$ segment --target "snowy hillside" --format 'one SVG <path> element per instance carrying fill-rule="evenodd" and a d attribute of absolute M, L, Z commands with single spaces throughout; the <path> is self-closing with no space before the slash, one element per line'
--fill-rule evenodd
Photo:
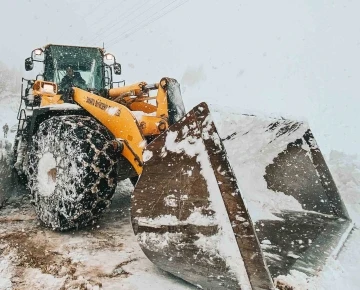
<path fill-rule="evenodd" d="M 119 183 L 112 205 L 96 225 L 77 231 L 59 233 L 51 231 L 40 225 L 26 197 L 9 200 L 5 207 L 0 210 L 0 290 L 21 289 L 125 289 L 159 289 L 170 290 L 195 289 L 195 287 L 157 268 L 145 257 L 136 240 L 130 222 L 130 195 L 133 189 L 129 181 Z M 360 259 L 358 244 L 360 240 L 360 231 L 355 227 L 337 259 L 330 258 L 329 262 L 319 276 L 310 278 L 293 271 L 291 276 L 281 278 L 286 281 L 292 281 L 298 285 L 297 289 L 325 290 L 332 289 L 357 289 L 360 282 L 357 266 Z M 360 158 L 333 151 L 329 157 L 329 165 L 352 218 L 358 225 L 360 221 Z M 228 110 L 213 106 L 213 115 L 223 139 L 237 131 L 239 115 L 236 111 L 229 114 Z M 275 202 L 265 196 L 263 202 L 258 204 L 249 197 L 247 202 L 253 219 L 273 218 L 269 209 L 279 208 L 281 200 Z M 236 174 L 240 177 L 238 160 L 246 158 L 246 153 L 238 150 L 239 145 L 236 138 L 228 138 L 224 143 Z M 4 101 L 2 108 L 5 118 L 11 125 L 14 123 L 16 103 L 11 101 Z M 245 186 L 258 187 L 262 184 L 249 184 Z"/>
<path fill-rule="evenodd" d="M 18 109 L 20 102 L 20 96 L 16 94 L 12 93 L 1 93 L 0 96 L 0 127 L 1 131 L 0 138 L 1 139 L 4 137 L 2 128 L 5 123 L 7 123 L 9 127 L 8 138 L 12 142 L 15 135 L 13 130 L 11 130 L 17 126 L 17 115 Z"/>

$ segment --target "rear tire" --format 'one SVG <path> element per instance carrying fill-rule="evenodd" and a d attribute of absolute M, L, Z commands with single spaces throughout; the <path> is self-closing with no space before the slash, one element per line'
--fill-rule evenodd
<path fill-rule="evenodd" d="M 32 201 L 39 219 L 46 225 L 56 230 L 64 230 L 81 227 L 87 225 L 97 217 L 109 206 L 116 187 L 116 180 L 117 158 L 119 153 L 113 137 L 105 127 L 96 122 L 93 118 L 85 116 L 55 116 L 41 123 L 37 132 L 33 137 L 28 162 L 28 184 L 31 191 Z"/>

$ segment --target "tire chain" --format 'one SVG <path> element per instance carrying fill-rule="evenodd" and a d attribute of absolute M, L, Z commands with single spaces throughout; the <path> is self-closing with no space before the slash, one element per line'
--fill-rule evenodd
<path fill-rule="evenodd" d="M 29 156 L 28 177 L 33 203 L 37 214 L 44 224 L 58 230 L 63 230 L 87 225 L 109 206 L 116 187 L 117 152 L 112 143 L 114 139 L 105 127 L 96 122 L 93 118 L 82 116 L 61 116 L 52 118 L 42 123 L 34 137 Z M 57 161 L 56 184 L 54 192 L 50 197 L 43 197 L 39 192 L 37 176 L 39 159 L 47 152 L 51 152 Z"/>

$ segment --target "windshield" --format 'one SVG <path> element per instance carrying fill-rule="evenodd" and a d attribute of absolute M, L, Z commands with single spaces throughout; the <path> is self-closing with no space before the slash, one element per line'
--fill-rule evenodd
<path fill-rule="evenodd" d="M 102 73 L 103 65 L 102 66 L 103 59 L 100 50 L 96 48 L 73 47 L 63 46 L 51 46 L 46 50 L 45 61 L 44 76 L 45 80 L 57 83 L 59 87 L 59 92 L 63 91 L 71 86 L 76 86 L 85 89 L 94 89 L 99 90 L 104 87 L 103 71 Z"/>

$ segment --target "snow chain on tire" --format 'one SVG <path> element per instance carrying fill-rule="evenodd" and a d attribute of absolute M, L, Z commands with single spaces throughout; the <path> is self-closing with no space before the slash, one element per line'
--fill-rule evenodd
<path fill-rule="evenodd" d="M 106 128 L 90 117 L 84 116 L 55 116 L 41 123 L 37 132 L 34 136 L 29 155 L 28 174 L 28 184 L 31 191 L 32 201 L 39 219 L 46 225 L 56 230 L 64 230 L 81 227 L 88 224 L 109 206 L 116 187 L 116 174 L 118 150 L 113 137 Z"/>

